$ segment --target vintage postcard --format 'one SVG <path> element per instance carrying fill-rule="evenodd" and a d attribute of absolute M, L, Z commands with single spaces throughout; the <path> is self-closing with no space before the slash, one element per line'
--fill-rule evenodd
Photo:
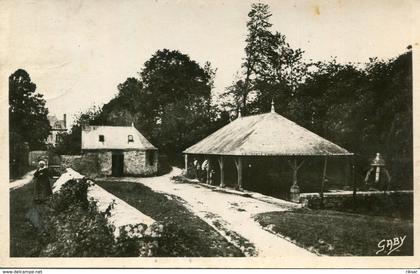
<path fill-rule="evenodd" d="M 264 268 L 415 268 L 419 268 L 418 209 L 418 151 L 416 73 L 416 52 L 419 46 L 418 23 L 419 1 L 261 0 L 178 0 L 78 0 L 60 1 L 0 0 L 1 144 L 2 181 L 1 202 L 1 267 Z"/>

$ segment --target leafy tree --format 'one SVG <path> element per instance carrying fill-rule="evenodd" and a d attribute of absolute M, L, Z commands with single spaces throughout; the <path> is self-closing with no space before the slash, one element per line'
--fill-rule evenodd
<path fill-rule="evenodd" d="M 245 54 L 246 56 L 242 67 L 244 70 L 244 78 L 243 82 L 236 82 L 240 85 L 238 91 L 241 91 L 242 103 L 242 107 L 246 110 L 248 96 L 252 88 L 252 80 L 259 74 L 264 74 L 269 69 L 267 58 L 273 50 L 273 36 L 269 29 L 273 25 L 268 21 L 272 15 L 269 11 L 269 6 L 265 4 L 259 3 L 257 4 L 252 4 L 251 10 L 247 16 L 251 19 L 247 22 L 248 34 L 246 40 Z"/>
<path fill-rule="evenodd" d="M 54 149 L 57 154 L 68 155 L 76 155 L 81 153 L 81 136 L 82 128 L 86 125 L 100 125 L 102 120 L 101 112 L 101 108 L 94 106 L 87 110 L 76 115 L 75 120 L 70 131 L 66 132 L 60 133 L 61 138 L 59 138 L 59 141 Z"/>
<path fill-rule="evenodd" d="M 69 134 L 64 134 L 62 144 L 58 146 L 59 153 L 68 153 L 72 154 L 80 152 L 81 123 L 127 126 L 132 123 L 156 146 L 162 151 L 170 156 L 175 155 L 196 142 L 226 122 L 225 116 L 217 117 L 217 113 L 211 105 L 211 91 L 213 87 L 215 71 L 208 62 L 201 66 L 187 55 L 175 50 L 162 49 L 156 52 L 145 64 L 138 78 L 129 78 L 118 86 L 118 95 L 100 109 L 94 109 L 79 115 Z M 216 124 L 211 122 L 217 120 Z"/>
<path fill-rule="evenodd" d="M 210 124 L 211 115 L 210 106 L 211 90 L 213 86 L 213 79 L 215 72 L 207 62 L 203 68 L 194 61 L 190 59 L 188 55 L 183 54 L 178 51 L 172 51 L 166 49 L 157 51 L 146 63 L 140 74 L 144 89 L 144 93 L 145 101 L 148 105 L 149 119 L 154 125 L 152 132 L 152 139 L 165 151 L 171 151 L 178 152 L 207 134 L 206 125 Z"/>
<path fill-rule="evenodd" d="M 307 74 L 306 81 L 297 88 L 293 98 L 289 101 L 286 114 L 293 120 L 324 137 L 348 149 L 357 155 L 361 176 L 365 173 L 369 159 L 379 152 L 387 159 L 394 183 L 400 187 L 410 187 L 412 182 L 412 55 L 410 50 L 396 58 L 386 61 L 373 58 L 363 68 L 350 64 L 338 64 L 335 60 L 325 63 L 316 64 L 317 69 Z"/>
<path fill-rule="evenodd" d="M 231 86 L 227 88 L 227 93 L 232 96 L 230 107 L 234 101 L 237 105 L 232 108 L 237 111 L 240 107 L 244 113 L 260 113 L 269 110 L 271 101 L 273 98 L 282 110 L 285 107 L 290 97 L 293 96 L 293 90 L 302 82 L 307 71 L 307 64 L 302 62 L 303 51 L 300 49 L 293 49 L 286 41 L 286 37 L 280 33 L 271 31 L 272 24 L 269 22 L 272 15 L 269 10 L 269 6 L 261 3 L 252 4 L 247 25 L 248 33 L 246 38 L 245 55 L 244 61 L 242 65 L 242 76 Z"/>
<path fill-rule="evenodd" d="M 40 149 L 45 148 L 45 142 L 50 132 L 51 128 L 47 118 L 48 110 L 45 106 L 45 101 L 42 95 L 36 92 L 36 85 L 32 82 L 28 73 L 24 69 L 19 69 L 9 76 L 9 127 L 10 169 L 12 176 L 17 175 L 19 166 L 26 165 L 27 159 L 22 155 L 23 151 L 22 148 L 26 146 L 30 150 Z"/>

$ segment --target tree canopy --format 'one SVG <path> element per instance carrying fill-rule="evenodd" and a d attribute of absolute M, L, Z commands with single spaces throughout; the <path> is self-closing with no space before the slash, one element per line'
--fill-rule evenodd
<path fill-rule="evenodd" d="M 54 149 L 57 154 L 65 154 L 76 155 L 81 153 L 81 134 L 83 126 L 93 124 L 101 124 L 102 119 L 101 114 L 101 108 L 94 106 L 83 112 L 78 113 L 75 117 L 74 122 L 71 127 L 70 132 L 65 132 L 59 133 L 60 136 L 59 141 Z"/>
<path fill-rule="evenodd" d="M 272 15 L 267 4 L 258 3 L 251 6 L 251 10 L 248 15 L 249 19 L 246 25 L 248 33 L 245 41 L 246 45 L 244 50 L 245 54 L 238 77 L 239 79 L 231 86 L 227 88 L 227 94 L 231 96 L 231 102 L 225 105 L 237 111 L 241 109 L 243 113 L 258 113 L 269 110 L 271 100 L 275 100 L 277 106 L 285 107 L 282 103 L 287 101 L 293 94 L 293 90 L 303 81 L 308 65 L 302 62 L 303 51 L 300 49 L 293 49 L 286 40 L 286 36 L 276 31 L 272 31 L 272 26 L 270 19 Z"/>
<path fill-rule="evenodd" d="M 22 150 L 25 146 L 27 150 L 32 150 L 45 148 L 45 142 L 51 130 L 47 116 L 49 111 L 45 106 L 45 101 L 41 93 L 36 93 L 36 84 L 32 82 L 28 73 L 24 69 L 19 69 L 9 76 L 9 150 L 11 174 L 14 174 L 18 165 L 27 165 L 27 158 L 23 159 Z"/>
<path fill-rule="evenodd" d="M 303 50 L 292 48 L 281 33 L 272 30 L 273 26 L 270 22 L 271 13 L 267 4 L 258 3 L 251 6 L 246 27 L 248 32 L 245 42 L 245 56 L 236 80 L 221 97 L 224 107 L 235 116 L 240 108 L 244 114 L 263 113 L 269 111 L 270 101 L 274 100 L 277 112 L 318 134 L 354 152 L 358 158 L 357 163 L 362 167 L 368 166 L 368 160 L 378 152 L 382 153 L 389 161 L 391 173 L 401 177 L 401 181 L 412 183 L 412 54 L 410 45 L 405 53 L 389 60 L 380 60 L 372 57 L 367 64 L 339 63 L 334 59 L 321 62 L 303 62 Z"/>
<path fill-rule="evenodd" d="M 411 182 L 412 175 L 412 55 L 411 48 L 401 55 L 389 60 L 380 60 L 373 57 L 367 64 L 338 63 L 335 59 L 319 62 L 304 62 L 304 51 L 298 48 L 293 48 L 287 41 L 286 36 L 275 30 L 270 20 L 272 15 L 267 4 L 258 3 L 252 5 L 248 17 L 243 61 L 234 81 L 220 97 L 220 105 L 212 105 L 211 98 L 216 70 L 208 62 L 201 66 L 187 55 L 176 50 L 163 49 L 154 53 L 141 70 L 137 77 L 130 77 L 118 86 L 118 95 L 92 116 L 87 114 L 91 123 L 113 125 L 128 125 L 132 123 L 156 146 L 163 152 L 179 155 L 182 150 L 195 143 L 222 126 L 241 109 L 243 115 L 268 112 L 273 99 L 277 112 L 316 133 L 356 153 L 358 165 L 366 167 L 368 159 L 380 151 L 389 161 L 391 173 L 402 175 L 401 181 Z"/>
<path fill-rule="evenodd" d="M 215 112 L 211 107 L 211 94 L 215 73 L 208 61 L 202 66 L 188 56 L 176 50 L 163 49 L 156 52 L 144 65 L 137 78 L 131 77 L 124 82 L 118 85 L 118 94 L 91 118 L 90 124 L 99 124 L 127 126 L 133 123 L 142 133 L 148 139 L 163 152 L 169 154 L 176 154 L 204 137 L 219 124 L 212 124 L 215 118 Z M 74 128 L 74 134 L 79 134 L 79 128 Z M 78 143 L 77 137 L 66 137 L 71 138 Z"/>
<path fill-rule="evenodd" d="M 24 69 L 19 69 L 9 76 L 9 109 L 10 131 L 14 134 L 19 135 L 23 141 L 28 143 L 31 149 L 37 149 L 43 147 L 51 129 L 47 118 L 48 110 L 45 106 L 45 101 L 42 94 L 36 92 L 36 84 L 33 83 L 28 73 Z"/>

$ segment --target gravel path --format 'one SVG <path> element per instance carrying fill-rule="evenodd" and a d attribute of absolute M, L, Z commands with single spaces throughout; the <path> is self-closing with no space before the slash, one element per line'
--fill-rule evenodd
<path fill-rule="evenodd" d="M 185 183 L 175 183 L 170 177 L 181 174 L 181 169 L 174 167 L 170 173 L 159 177 L 143 178 L 124 177 L 122 178 L 108 178 L 105 180 L 116 181 L 121 181 L 141 183 L 155 191 L 179 197 L 186 207 L 216 229 L 231 242 L 239 247 L 249 256 L 274 257 L 282 257 L 317 256 L 305 249 L 299 247 L 288 241 L 265 230 L 254 220 L 253 216 L 259 213 L 273 211 L 284 211 L 288 208 L 243 196 L 218 192 L 200 185 Z M 244 238 L 248 242 L 243 242 Z"/>
<path fill-rule="evenodd" d="M 20 179 L 14 181 L 10 183 L 9 184 L 9 189 L 11 190 L 22 187 L 23 186 L 31 182 L 33 178 L 33 174 L 35 173 L 35 170 L 32 170 L 27 173 Z"/>

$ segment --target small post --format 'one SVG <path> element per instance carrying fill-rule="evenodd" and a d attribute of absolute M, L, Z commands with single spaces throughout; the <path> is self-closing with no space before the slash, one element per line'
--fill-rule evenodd
<path fill-rule="evenodd" d="M 218 160 L 220 168 L 220 187 L 225 187 L 224 178 L 224 160 L 223 156 L 220 156 L 220 158 Z"/>
<path fill-rule="evenodd" d="M 237 188 L 240 190 L 242 190 L 242 159 L 241 157 L 237 157 L 239 158 L 235 159 L 235 163 L 237 170 L 238 181 L 237 182 Z"/>
<path fill-rule="evenodd" d="M 324 190 L 326 177 L 327 163 L 327 156 L 325 156 L 324 160 L 324 164 L 322 178 L 321 184 L 320 199 L 321 199 L 320 203 L 320 207 L 323 208 L 324 206 Z"/>
<path fill-rule="evenodd" d="M 391 184 L 391 177 L 387 169 L 385 168 L 384 167 L 384 172 L 387 178 L 387 184 L 385 188 L 385 192 L 390 190 Z"/>

